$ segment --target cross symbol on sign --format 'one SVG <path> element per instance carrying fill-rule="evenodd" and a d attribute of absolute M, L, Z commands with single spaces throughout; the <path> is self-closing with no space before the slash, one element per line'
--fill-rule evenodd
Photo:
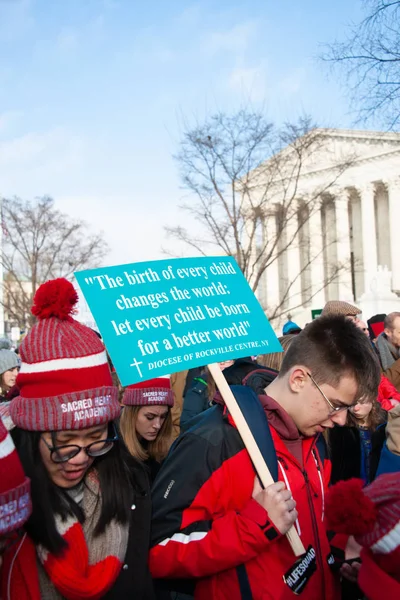
<path fill-rule="evenodd" d="M 136 367 L 141 378 L 143 376 L 139 365 L 140 365 L 144 363 L 141 361 L 137 361 L 136 357 L 131 365 L 130 363 L 130 367 Z"/>

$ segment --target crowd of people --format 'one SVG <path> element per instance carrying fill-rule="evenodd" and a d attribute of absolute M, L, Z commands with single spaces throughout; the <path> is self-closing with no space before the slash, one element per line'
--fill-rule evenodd
<path fill-rule="evenodd" d="M 374 316 L 364 324 L 357 307 L 342 301 L 328 302 L 321 316 L 302 329 L 290 321 L 283 329 L 282 353 L 226 361 L 219 365 L 244 413 L 275 483 L 264 489 L 235 424 L 206 366 L 121 388 L 100 336 L 72 317 L 78 295 L 66 279 L 44 283 L 36 293 L 32 310 L 37 320 L 20 345 L 18 355 L 0 341 L 1 398 L 0 413 L 0 599 L 5 600 L 177 599 L 285 600 L 299 594 L 306 600 L 375 600 L 384 589 L 387 600 L 400 597 L 400 313 Z M 297 558 L 286 536 L 294 527 L 306 551 Z"/>

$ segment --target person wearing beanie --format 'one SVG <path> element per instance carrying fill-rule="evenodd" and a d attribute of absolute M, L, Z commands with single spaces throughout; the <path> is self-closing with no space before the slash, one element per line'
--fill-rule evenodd
<path fill-rule="evenodd" d="M 377 314 L 367 319 L 368 330 L 371 341 L 374 343 L 377 338 L 384 330 L 384 321 L 387 315 L 385 314 Z"/>
<path fill-rule="evenodd" d="M 113 386 L 104 345 L 95 333 L 72 317 L 78 297 L 73 285 L 63 278 L 42 284 L 37 290 L 32 311 L 37 320 L 19 347 L 22 363 L 17 382 L 21 393 L 10 403 L 10 414 L 15 426 L 12 435 L 25 472 L 31 481 L 32 514 L 25 525 L 25 534 L 20 544 L 15 544 L 4 553 L 0 595 L 8 600 L 32 600 L 47 599 L 86 600 L 132 598 L 153 599 L 153 587 L 147 564 L 151 511 L 147 478 L 141 466 L 133 461 L 118 438 L 114 422 L 119 416 L 118 390 Z"/>
<path fill-rule="evenodd" d="M 25 475 L 19 458 L 12 439 L 0 417 L 0 567 L 1 565 L 1 555 L 7 542 L 13 543 L 14 539 L 13 534 L 21 528 L 31 514 L 30 481 Z"/>
<path fill-rule="evenodd" d="M 338 533 L 354 535 L 356 541 L 361 547 L 361 562 L 358 574 L 358 584 L 368 600 L 381 600 L 382 596 L 387 600 L 398 600 L 400 593 L 400 472 L 379 476 L 371 485 L 364 488 L 362 482 L 356 479 L 338 483 L 330 488 L 326 498 L 326 516 L 329 528 Z M 344 565 L 341 569 L 346 569 L 348 565 Z"/>
<path fill-rule="evenodd" d="M 282 333 L 283 336 L 287 335 L 296 334 L 300 333 L 302 330 L 296 323 L 290 320 L 289 320 L 284 324 L 283 328 Z"/>
<path fill-rule="evenodd" d="M 174 404 L 174 398 L 169 377 L 161 377 L 132 385 L 125 388 L 122 403 L 124 407 L 122 413 L 120 421 L 120 431 L 125 444 L 132 456 L 145 464 L 149 474 L 150 482 L 155 478 L 172 442 L 172 415 L 171 410 Z"/>
<path fill-rule="evenodd" d="M 338 301 L 328 301 L 325 305 L 322 311 L 321 316 L 334 315 L 341 315 L 349 318 L 356 321 L 358 316 L 362 311 L 357 307 L 344 301 Z"/>
<path fill-rule="evenodd" d="M 0 377 L 1 375 L 0 384 L 0 402 L 6 401 L 11 399 L 10 394 L 11 390 L 15 387 L 16 380 L 20 364 L 20 360 L 17 354 L 11 350 L 11 345 L 8 339 L 4 338 L 0 338 Z"/>

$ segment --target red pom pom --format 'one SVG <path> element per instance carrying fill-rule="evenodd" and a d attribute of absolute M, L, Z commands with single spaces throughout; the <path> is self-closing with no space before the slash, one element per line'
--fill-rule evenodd
<path fill-rule="evenodd" d="M 59 278 L 47 282 L 41 285 L 36 292 L 34 299 L 34 303 L 31 312 L 39 319 L 43 319 L 55 317 L 61 320 L 70 320 L 73 313 L 75 312 L 74 307 L 78 301 L 78 295 L 74 287 L 71 282 L 64 278 Z"/>
<path fill-rule="evenodd" d="M 363 492 L 363 482 L 359 479 L 349 479 L 351 480 L 338 482 L 329 489 L 326 498 L 326 516 L 328 528 L 337 533 L 343 533 L 353 535 L 362 535 L 368 533 L 373 529 L 377 516 L 377 510 L 375 505 Z"/>

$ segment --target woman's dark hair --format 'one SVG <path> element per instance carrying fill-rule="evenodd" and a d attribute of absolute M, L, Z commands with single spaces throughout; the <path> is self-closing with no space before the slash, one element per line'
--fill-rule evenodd
<path fill-rule="evenodd" d="M 373 433 L 378 427 L 380 425 L 387 422 L 387 411 L 384 410 L 378 400 L 372 400 L 372 408 L 370 413 L 368 417 L 368 429 Z M 357 427 L 358 422 L 357 420 L 350 411 L 348 411 L 346 423 L 346 427 Z"/>
<path fill-rule="evenodd" d="M 24 526 L 35 545 L 40 544 L 53 554 L 60 554 L 66 546 L 66 542 L 57 530 L 55 518 L 57 514 L 64 520 L 71 516 L 76 517 L 81 524 L 84 520 L 84 513 L 78 504 L 68 495 L 67 491 L 54 484 L 49 476 L 41 458 L 39 447 L 41 432 L 33 432 L 15 428 L 11 433 L 26 475 L 31 479 L 32 515 Z M 95 459 L 94 466 L 98 475 L 102 500 L 100 516 L 94 532 L 95 535 L 100 535 L 113 518 L 123 524 L 128 523 L 134 482 L 131 472 L 127 465 L 129 455 L 122 441 L 118 440 L 108 453 Z"/>

